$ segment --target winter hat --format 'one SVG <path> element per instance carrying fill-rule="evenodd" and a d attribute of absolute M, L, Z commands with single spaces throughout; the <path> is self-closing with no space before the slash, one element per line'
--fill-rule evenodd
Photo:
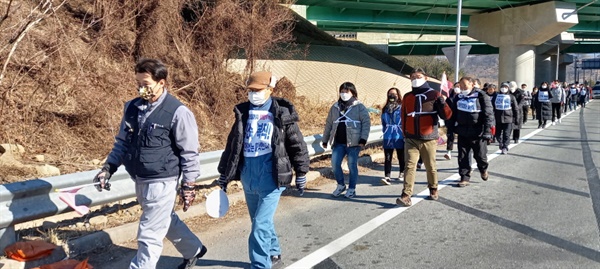
<path fill-rule="evenodd" d="M 500 87 L 503 88 L 501 87 L 505 87 L 510 88 L 509 84 L 505 82 L 503 82 Z"/>
<path fill-rule="evenodd" d="M 246 82 L 246 86 L 247 88 L 258 89 L 264 89 L 268 87 L 273 88 L 274 88 L 277 82 L 277 78 L 270 72 L 266 71 L 260 71 L 258 72 L 252 73 Z"/>
<path fill-rule="evenodd" d="M 516 82 L 514 81 L 510 81 L 509 85 L 509 89 L 513 91 L 517 89 L 518 86 Z"/>

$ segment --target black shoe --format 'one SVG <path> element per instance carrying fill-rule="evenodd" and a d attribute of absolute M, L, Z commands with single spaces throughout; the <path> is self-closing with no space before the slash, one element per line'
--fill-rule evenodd
<path fill-rule="evenodd" d="M 207 252 L 207 248 L 203 245 L 200 251 L 197 255 L 190 259 L 185 259 L 184 258 L 183 263 L 178 266 L 178 269 L 192 269 L 195 265 L 198 259 L 202 258 L 206 253 Z"/>
<path fill-rule="evenodd" d="M 282 258 L 281 255 L 273 255 L 275 256 L 270 256 L 272 264 L 273 269 L 277 264 L 279 264 L 280 263 Z"/>

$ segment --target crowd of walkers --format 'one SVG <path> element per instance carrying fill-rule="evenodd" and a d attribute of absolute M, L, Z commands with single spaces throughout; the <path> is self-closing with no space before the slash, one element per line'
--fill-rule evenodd
<path fill-rule="evenodd" d="M 383 183 L 389 185 L 392 179 L 392 162 L 394 154 L 398 157 L 400 170 L 396 180 L 404 180 L 403 193 L 395 200 L 398 205 L 411 206 L 417 168 L 425 166 L 430 199 L 438 200 L 438 180 L 435 156 L 439 138 L 438 121 L 443 118 L 447 127 L 447 152 L 444 157 L 451 160 L 454 140 L 458 146 L 459 186 L 468 186 L 471 179 L 470 155 L 475 158 L 480 175 L 485 182 L 488 178 L 487 146 L 495 139 L 503 154 L 507 153 L 511 139 L 518 143 L 521 126 L 527 122 L 529 107 L 542 129 L 548 120 L 559 124 L 567 103 L 570 110 L 585 106 L 590 90 L 578 84 L 544 83 L 530 93 L 524 84 L 519 88 L 515 82 L 501 83 L 499 88 L 470 77 L 462 77 L 448 94 L 429 86 L 427 74 L 418 68 L 411 75 L 412 90 L 402 96 L 399 88 L 390 88 L 386 93 L 386 102 L 382 110 L 383 144 L 385 159 Z M 185 212 L 196 198 L 196 180 L 200 173 L 198 147 L 198 127 L 193 113 L 167 90 L 167 68 L 161 61 L 154 59 L 141 59 L 134 68 L 139 96 L 125 104 L 121 123 L 113 148 L 99 173 L 92 179 L 99 191 L 110 190 L 109 180 L 122 164 L 135 183 L 136 197 L 142 209 L 137 237 L 138 251 L 129 264 L 130 269 L 155 268 L 162 251 L 164 238 L 172 242 L 184 258 L 177 268 L 190 269 L 207 253 L 208 249 L 177 215 L 173 206 L 177 193 Z M 277 79 L 272 73 L 262 71 L 251 74 L 246 81 L 248 100 L 234 106 L 234 121 L 218 166 L 220 176 L 217 183 L 225 192 L 230 181 L 237 180 L 241 181 L 248 211 L 252 224 L 248 239 L 248 253 L 252 268 L 271 268 L 282 260 L 280 244 L 274 225 L 274 217 L 281 194 L 293 181 L 300 196 L 304 193 L 309 165 L 308 149 L 298 124 L 299 118 L 292 102 L 272 95 L 276 89 Z M 322 142 L 323 148 L 332 147 L 331 163 L 337 185 L 332 194 L 350 199 L 357 196 L 358 158 L 361 148 L 367 144 L 371 126 L 369 111 L 358 99 L 358 91 L 354 84 L 346 82 L 339 86 L 339 98 L 331 107 L 326 119 Z M 349 169 L 348 186 L 342 168 L 342 161 L 346 156 Z"/>

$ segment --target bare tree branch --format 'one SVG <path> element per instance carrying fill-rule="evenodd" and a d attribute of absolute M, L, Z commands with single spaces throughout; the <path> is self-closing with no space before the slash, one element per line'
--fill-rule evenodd
<path fill-rule="evenodd" d="M 11 6 L 13 1 L 11 0 L 10 0 L 8 4 L 8 5 L 5 15 L 1 18 L 0 19 L 0 27 L 4 21 L 8 18 Z"/>

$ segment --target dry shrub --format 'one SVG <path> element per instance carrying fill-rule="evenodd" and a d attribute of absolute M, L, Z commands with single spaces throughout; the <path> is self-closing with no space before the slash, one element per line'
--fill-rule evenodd
<path fill-rule="evenodd" d="M 54 0 L 22 1 L 0 0 L 0 94 L 0 143 L 17 143 L 26 147 L 28 154 L 45 154 L 50 163 L 57 165 L 65 172 L 91 169 L 86 163 L 92 159 L 103 159 L 110 150 L 122 115 L 124 103 L 136 96 L 133 68 L 139 57 L 150 57 L 162 59 L 169 68 L 169 90 L 187 105 L 195 113 L 200 129 L 200 138 L 203 152 L 225 147 L 224 137 L 233 120 L 232 106 L 245 99 L 244 79 L 254 68 L 254 59 L 268 59 L 273 55 L 280 57 L 290 50 L 289 43 L 292 39 L 293 13 L 275 0 L 254 1 L 230 0 L 196 1 L 182 0 L 125 1 L 121 0 L 78 0 L 62 1 Z M 229 60 L 244 56 L 250 60 L 243 75 L 227 72 Z M 290 98 L 295 97 L 295 89 L 288 87 L 285 93 Z M 300 115 L 304 121 L 312 117 Z M 301 102 L 300 107 L 310 102 Z"/>

